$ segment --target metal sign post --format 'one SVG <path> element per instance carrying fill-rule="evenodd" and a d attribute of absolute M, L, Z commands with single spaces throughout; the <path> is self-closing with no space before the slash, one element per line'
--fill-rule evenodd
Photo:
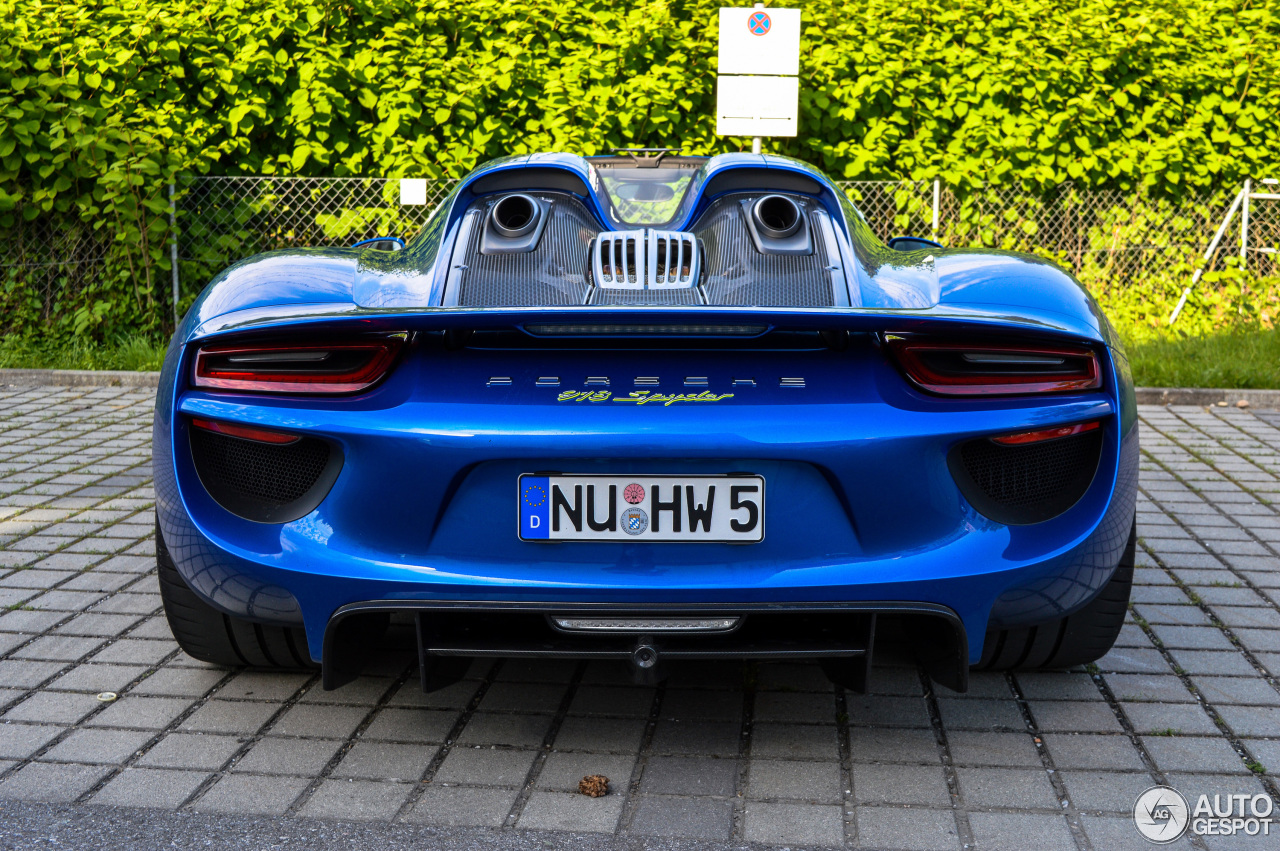
<path fill-rule="evenodd" d="M 1205 272 L 1237 211 L 1241 211 L 1240 242 L 1239 254 L 1241 270 L 1247 269 L 1247 254 L 1250 250 L 1264 254 L 1280 254 L 1280 248 L 1272 247 L 1249 247 L 1250 200 L 1280 200 L 1280 194 L 1271 192 L 1253 192 L 1253 179 L 1247 177 L 1241 190 L 1234 198 L 1202 258 L 1200 265 L 1193 274 L 1190 284 L 1186 286 L 1168 320 L 1169 326 L 1174 324 L 1184 308 L 1191 292 Z M 1260 182 L 1268 187 L 1280 184 L 1280 180 L 1273 178 L 1265 178 Z"/>
<path fill-rule="evenodd" d="M 1200 265 L 1193 274 L 1190 284 L 1185 287 L 1177 303 L 1168 320 L 1168 325 L 1173 325 L 1182 311 L 1193 288 L 1199 281 L 1218 246 L 1238 208 L 1242 202 L 1246 191 L 1242 189 L 1235 197 L 1219 227 L 1204 254 Z"/>
<path fill-rule="evenodd" d="M 763 2 L 752 8 L 720 8 L 719 13 L 719 45 L 717 95 L 717 135 L 753 136 L 752 153 L 761 153 L 762 136 L 797 136 L 799 51 L 801 13 L 799 9 L 765 9 Z"/>

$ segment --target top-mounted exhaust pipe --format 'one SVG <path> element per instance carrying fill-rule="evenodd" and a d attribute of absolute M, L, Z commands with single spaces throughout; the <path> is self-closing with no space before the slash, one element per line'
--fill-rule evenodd
<path fill-rule="evenodd" d="M 540 207 L 535 199 L 523 194 L 512 194 L 502 198 L 491 208 L 490 219 L 495 230 L 503 237 L 514 238 L 528 234 L 537 226 L 541 213 Z"/>
<path fill-rule="evenodd" d="M 536 248 L 550 213 L 551 204 L 522 193 L 513 193 L 502 197 L 491 206 L 486 222 L 481 247 L 481 254 L 526 253 Z"/>
<path fill-rule="evenodd" d="M 761 198 L 752 206 L 752 217 L 761 235 L 770 239 L 781 239 L 791 236 L 800 228 L 802 213 L 797 202 L 782 195 L 769 195 Z"/>
<path fill-rule="evenodd" d="M 807 216 L 801 204 L 792 198 L 784 195 L 772 194 L 753 199 L 746 199 L 741 202 L 747 219 L 748 229 L 756 249 L 763 254 L 786 255 L 810 255 L 813 251 Z"/>

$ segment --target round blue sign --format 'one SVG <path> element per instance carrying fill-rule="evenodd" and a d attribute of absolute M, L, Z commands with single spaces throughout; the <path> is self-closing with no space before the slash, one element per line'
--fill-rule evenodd
<path fill-rule="evenodd" d="M 771 27 L 771 20 L 768 14 L 762 11 L 756 11 L 748 18 L 748 27 L 751 33 L 758 36 L 762 36 L 768 33 Z"/>

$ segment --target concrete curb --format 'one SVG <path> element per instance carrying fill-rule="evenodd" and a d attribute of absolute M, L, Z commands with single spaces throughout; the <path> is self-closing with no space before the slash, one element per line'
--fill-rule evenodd
<path fill-rule="evenodd" d="M 159 372 L 90 370 L 12 369 L 0 369 L 0 385 L 39 386 L 89 386 L 112 387 L 137 387 L 154 388 L 158 386 Z"/>
<path fill-rule="evenodd" d="M 1139 404 L 1154 405 L 1170 405 L 1203 407 L 1216 405 L 1223 401 L 1229 406 L 1235 406 L 1242 400 L 1248 403 L 1247 408 L 1280 409 L 1280 390 L 1244 390 L 1193 388 L 1168 388 L 1149 387 L 1136 389 L 1137 400 Z"/>
<path fill-rule="evenodd" d="M 158 386 L 158 372 L 75 370 L 0 369 L 0 385 L 40 386 L 97 386 L 154 388 Z M 1136 391 L 1138 404 L 1153 405 L 1211 406 L 1224 401 L 1233 406 L 1242 400 L 1248 401 L 1250 407 L 1280 409 L 1280 390 L 1235 390 L 1225 389 L 1139 387 Z"/>

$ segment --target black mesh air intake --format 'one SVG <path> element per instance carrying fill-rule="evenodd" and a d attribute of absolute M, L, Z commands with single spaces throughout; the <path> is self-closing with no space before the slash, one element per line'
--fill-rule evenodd
<path fill-rule="evenodd" d="M 831 272 L 828 268 L 828 247 L 819 228 L 813 228 L 814 254 L 797 256 L 762 254 L 754 248 L 738 196 L 718 199 L 692 229 L 705 245 L 706 274 L 702 285 L 710 305 L 808 307 L 825 307 L 835 305 Z"/>
<path fill-rule="evenodd" d="M 699 288 L 691 288 L 619 289 L 599 287 L 595 289 L 592 299 L 592 304 L 603 305 L 696 305 L 703 304 Z"/>
<path fill-rule="evenodd" d="M 200 480 L 212 497 L 227 510 L 246 519 L 267 523 L 289 522 L 310 513 L 328 493 L 341 466 L 341 454 L 327 442 L 314 438 L 304 438 L 289 445 L 273 445 L 190 427 L 192 457 Z"/>
<path fill-rule="evenodd" d="M 567 196 L 548 196 L 552 201 L 548 222 L 537 247 L 532 252 L 509 254 L 480 254 L 480 242 L 484 229 L 483 219 L 476 223 L 465 251 L 464 267 L 458 280 L 458 305 L 503 307 L 579 305 L 584 303 L 589 286 L 587 277 L 588 249 L 600 228 L 578 201 Z"/>
<path fill-rule="evenodd" d="M 1078 435 L 1024 445 L 1004 446 L 987 439 L 969 441 L 952 450 L 948 458 L 949 467 L 964 496 L 976 510 L 993 520 L 1009 525 L 1025 525 L 1045 521 L 1066 511 L 1084 495 L 1093 479 L 1099 464 L 1103 435 L 1100 429 Z"/>

